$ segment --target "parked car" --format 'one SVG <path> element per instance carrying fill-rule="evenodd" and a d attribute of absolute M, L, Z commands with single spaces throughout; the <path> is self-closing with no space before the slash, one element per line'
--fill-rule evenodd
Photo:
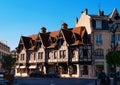
<path fill-rule="evenodd" d="M 31 77 L 44 77 L 44 73 L 41 71 L 36 70 L 38 71 L 34 71 L 28 75 Z"/>
<path fill-rule="evenodd" d="M 46 79 L 47 78 L 59 78 L 60 77 L 59 73 L 58 73 L 54 71 L 51 71 L 45 74 Z"/>

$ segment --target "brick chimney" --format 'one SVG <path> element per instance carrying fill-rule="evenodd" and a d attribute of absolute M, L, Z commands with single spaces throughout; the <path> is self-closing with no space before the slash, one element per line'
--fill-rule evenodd
<path fill-rule="evenodd" d="M 44 27 L 41 28 L 41 33 L 46 33 L 46 28 Z"/>
<path fill-rule="evenodd" d="M 63 24 L 62 22 L 62 27 L 60 28 L 64 29 L 67 29 L 68 27 L 68 25 L 64 22 Z"/>

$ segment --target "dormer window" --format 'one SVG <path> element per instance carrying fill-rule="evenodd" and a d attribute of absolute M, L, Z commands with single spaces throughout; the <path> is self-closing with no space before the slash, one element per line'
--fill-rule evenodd
<path fill-rule="evenodd" d="M 75 40 L 75 36 L 72 36 L 72 42 L 75 42 L 76 38 Z"/>
<path fill-rule="evenodd" d="M 23 48 L 23 45 L 20 45 L 20 50 L 24 49 Z"/>
<path fill-rule="evenodd" d="M 66 50 L 61 50 L 60 53 L 60 58 L 65 58 L 66 56 Z"/>
<path fill-rule="evenodd" d="M 38 59 L 42 59 L 43 57 L 43 52 L 39 52 L 38 55 Z"/>
<path fill-rule="evenodd" d="M 39 42 L 37 42 L 36 47 L 37 51 L 40 47 L 41 43 Z"/>
<path fill-rule="evenodd" d="M 96 20 L 96 29 L 102 29 L 102 21 L 100 20 Z"/>

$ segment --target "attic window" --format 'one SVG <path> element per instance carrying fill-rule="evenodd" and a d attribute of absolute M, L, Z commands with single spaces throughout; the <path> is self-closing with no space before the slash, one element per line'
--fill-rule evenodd
<path fill-rule="evenodd" d="M 102 21 L 98 20 L 96 20 L 96 29 L 102 29 Z"/>
<path fill-rule="evenodd" d="M 40 42 L 37 42 L 37 44 L 36 48 L 38 49 L 40 46 Z"/>
<path fill-rule="evenodd" d="M 23 45 L 20 45 L 20 50 L 24 49 L 23 48 Z"/>
<path fill-rule="evenodd" d="M 74 36 L 72 36 L 72 42 L 76 42 L 74 41 L 76 40 Z"/>

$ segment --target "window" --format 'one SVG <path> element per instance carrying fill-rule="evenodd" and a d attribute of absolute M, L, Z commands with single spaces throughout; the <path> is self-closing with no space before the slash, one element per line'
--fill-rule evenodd
<path fill-rule="evenodd" d="M 36 58 L 36 53 L 34 53 L 34 61 Z"/>
<path fill-rule="evenodd" d="M 73 54 L 72 58 L 76 57 L 75 56 L 75 50 L 72 50 L 72 54 Z"/>
<path fill-rule="evenodd" d="M 49 57 L 47 58 L 52 59 L 53 57 L 53 51 L 49 51 Z"/>
<path fill-rule="evenodd" d="M 103 49 L 96 49 L 95 52 L 95 58 L 98 59 L 104 59 L 104 56 Z"/>
<path fill-rule="evenodd" d="M 38 59 L 42 59 L 43 57 L 43 52 L 39 52 L 38 55 Z"/>
<path fill-rule="evenodd" d="M 72 49 L 71 52 L 71 58 L 77 58 L 78 54 L 78 50 L 76 49 Z"/>
<path fill-rule="evenodd" d="M 102 35 L 100 34 L 96 34 L 96 44 L 102 44 Z"/>
<path fill-rule="evenodd" d="M 75 65 L 71 66 L 73 67 L 73 74 L 77 74 L 77 66 Z"/>
<path fill-rule="evenodd" d="M 20 59 L 20 60 L 24 60 L 25 58 L 24 59 L 25 55 L 26 54 L 21 54 Z"/>
<path fill-rule="evenodd" d="M 63 53 L 63 58 L 67 57 L 66 56 L 66 50 L 64 50 Z"/>
<path fill-rule="evenodd" d="M 83 56 L 84 58 L 88 58 L 88 49 L 83 49 Z"/>
<path fill-rule="evenodd" d="M 68 68 L 65 64 L 63 67 L 62 65 L 62 74 L 67 74 L 68 72 Z"/>
<path fill-rule="evenodd" d="M 54 54 L 54 59 L 58 58 L 57 57 L 57 51 L 55 51 Z"/>
<path fill-rule="evenodd" d="M 63 55 L 63 51 L 60 51 L 60 57 L 61 59 Z"/>
<path fill-rule="evenodd" d="M 116 43 L 120 44 L 120 34 L 116 34 L 115 37 L 115 43 Z M 112 34 L 112 44 L 114 42 L 114 38 Z"/>
<path fill-rule="evenodd" d="M 24 49 L 23 48 L 23 45 L 20 45 L 20 50 Z"/>
<path fill-rule="evenodd" d="M 60 58 L 65 58 L 66 56 L 66 50 L 61 50 L 60 53 Z"/>
<path fill-rule="evenodd" d="M 83 67 L 83 75 L 88 75 L 88 67 L 89 66 L 85 65 Z"/>
<path fill-rule="evenodd" d="M 98 20 L 96 20 L 96 29 L 102 29 L 102 21 Z"/>

